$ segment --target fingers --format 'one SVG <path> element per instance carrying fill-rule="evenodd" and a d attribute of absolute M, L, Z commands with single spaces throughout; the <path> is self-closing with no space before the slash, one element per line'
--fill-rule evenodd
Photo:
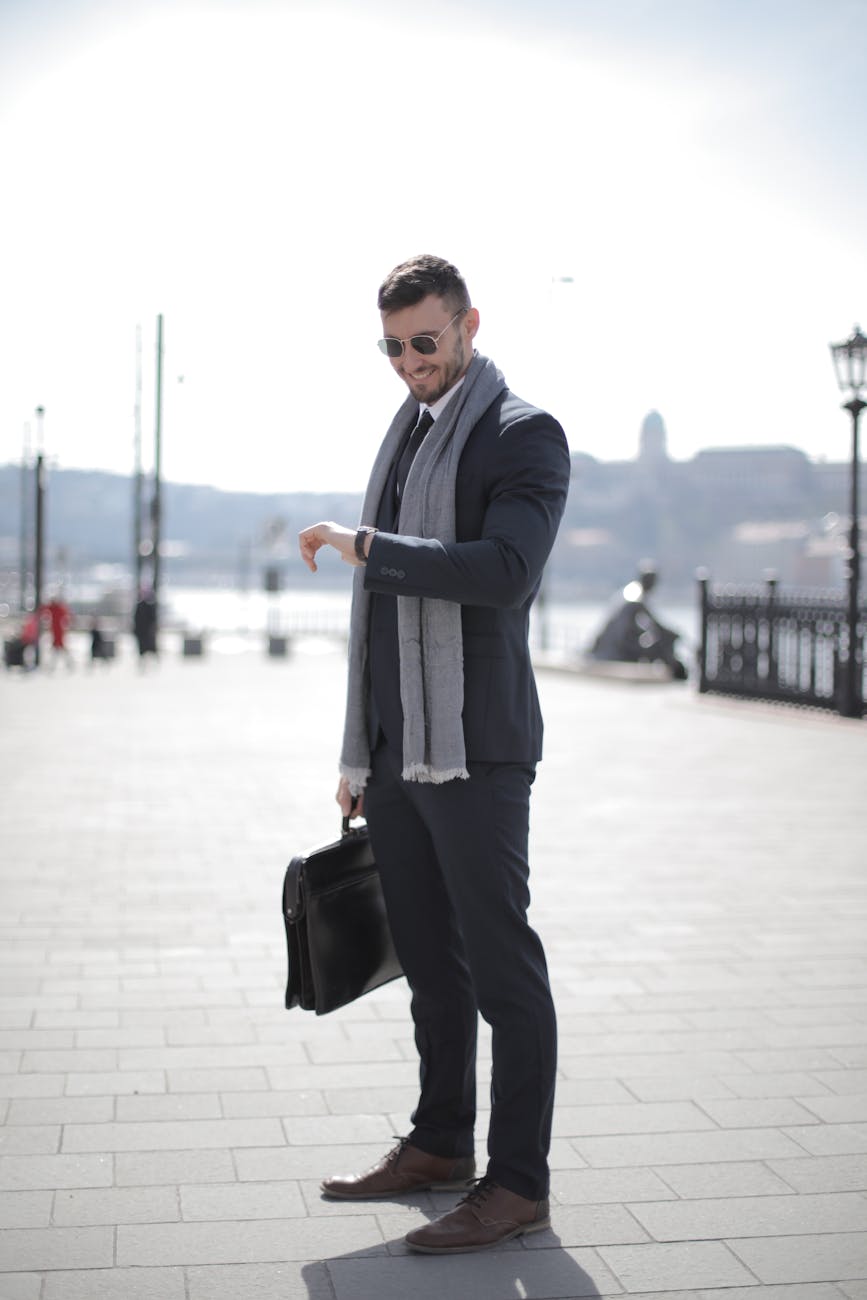
<path fill-rule="evenodd" d="M 346 777 L 341 777 L 339 783 L 335 798 L 341 809 L 342 814 L 347 817 L 350 815 L 353 799 L 349 789 L 349 783 Z"/>
<path fill-rule="evenodd" d="M 312 573 L 317 571 L 317 565 L 314 558 L 317 551 L 328 542 L 328 532 L 331 524 L 325 523 L 319 523 L 300 531 L 299 536 L 299 548 L 302 560 Z"/>

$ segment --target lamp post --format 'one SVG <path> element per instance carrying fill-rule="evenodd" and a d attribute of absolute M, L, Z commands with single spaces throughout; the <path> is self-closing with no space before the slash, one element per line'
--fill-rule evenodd
<path fill-rule="evenodd" d="M 841 405 L 850 412 L 852 419 L 852 450 L 850 496 L 851 525 L 848 582 L 848 650 L 843 702 L 840 712 L 845 716 L 861 717 L 863 712 L 862 667 L 858 638 L 860 569 L 859 470 L 859 418 L 867 403 L 860 397 L 867 378 L 867 338 L 856 324 L 851 337 L 844 342 L 830 345 L 840 390 L 850 398 Z"/>

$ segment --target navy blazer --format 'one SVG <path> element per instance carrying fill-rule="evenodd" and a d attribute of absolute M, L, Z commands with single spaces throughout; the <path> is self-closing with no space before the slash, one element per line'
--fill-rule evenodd
<path fill-rule="evenodd" d="M 464 670 L 463 726 L 468 761 L 534 763 L 541 757 L 543 725 L 528 647 L 529 613 L 564 510 L 570 478 L 570 459 L 564 432 L 555 419 L 506 390 L 497 397 L 473 429 L 462 452 L 456 480 L 456 540 L 452 543 L 379 531 L 372 539 L 364 580 L 365 588 L 379 595 L 425 597 L 458 602 L 462 607 Z M 397 643 L 394 664 L 373 664 L 373 671 L 391 675 L 379 688 L 397 691 Z"/>

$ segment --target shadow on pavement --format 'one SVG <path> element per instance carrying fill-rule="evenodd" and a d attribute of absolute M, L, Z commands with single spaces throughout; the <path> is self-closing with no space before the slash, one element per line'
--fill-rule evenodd
<path fill-rule="evenodd" d="M 332 1293 L 324 1290 L 323 1264 L 326 1269 L 338 1300 L 446 1300 L 534 1300 L 534 1296 L 548 1300 L 576 1300 L 603 1294 L 592 1275 L 566 1250 L 553 1230 L 533 1235 L 533 1249 L 523 1247 L 520 1238 L 494 1249 L 461 1255 L 430 1256 L 413 1253 L 404 1246 L 402 1236 L 365 1251 L 335 1257 L 301 1268 L 309 1300 L 323 1300 Z M 602 1262 L 597 1259 L 600 1281 L 611 1280 Z"/>

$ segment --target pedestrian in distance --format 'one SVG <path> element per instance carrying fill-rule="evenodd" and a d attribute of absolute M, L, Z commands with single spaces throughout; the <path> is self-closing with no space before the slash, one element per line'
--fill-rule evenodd
<path fill-rule="evenodd" d="M 425 1189 L 455 1188 L 465 1193 L 453 1211 L 407 1234 L 411 1249 L 434 1254 L 480 1250 L 549 1225 L 549 1153 L 556 1063 L 556 1023 L 543 946 L 527 920 L 529 795 L 541 753 L 542 721 L 528 647 L 529 613 L 564 510 L 571 466 L 565 436 L 556 419 L 512 394 L 494 363 L 473 348 L 480 320 L 459 270 L 439 257 L 423 255 L 397 266 L 380 286 L 381 349 L 409 391 L 375 458 L 358 527 L 323 521 L 300 532 L 300 555 L 313 572 L 320 547 L 331 546 L 355 569 L 350 634 L 348 695 L 337 799 L 346 815 L 355 796 L 368 823 L 396 949 L 408 981 L 420 1067 L 420 1093 L 410 1132 L 369 1171 L 325 1179 L 324 1195 L 349 1200 L 388 1198 Z M 479 1012 L 493 1028 L 492 1106 L 485 1174 L 477 1180 L 474 1155 L 476 1039 Z"/>
<path fill-rule="evenodd" d="M 69 670 L 75 666 L 67 640 L 67 635 L 72 621 L 70 609 L 59 594 L 55 594 L 43 609 L 42 613 L 48 623 L 51 638 L 52 668 L 56 665 L 58 660 L 63 657 Z"/>
<path fill-rule="evenodd" d="M 158 652 L 157 643 L 157 606 L 154 592 L 150 587 L 141 588 L 134 611 L 133 622 L 133 630 L 137 643 L 140 669 L 145 669 L 148 655 L 156 658 Z"/>
<path fill-rule="evenodd" d="M 95 617 L 91 620 L 90 637 L 90 666 L 93 667 L 98 661 L 106 667 L 113 653 L 113 643 L 108 640 L 103 632 L 99 619 Z"/>

